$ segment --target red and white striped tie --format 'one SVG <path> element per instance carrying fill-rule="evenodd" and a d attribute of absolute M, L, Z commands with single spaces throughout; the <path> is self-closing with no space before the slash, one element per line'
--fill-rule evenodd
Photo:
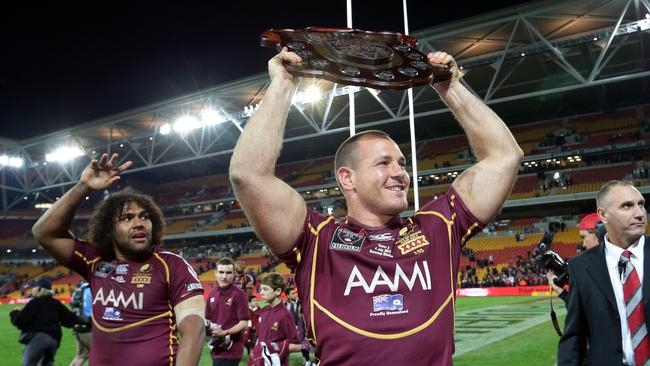
<path fill-rule="evenodd" d="M 644 366 L 650 364 L 650 342 L 645 321 L 644 306 L 642 289 L 639 277 L 637 272 L 630 260 L 632 254 L 629 250 L 625 250 L 621 257 L 621 261 L 626 263 L 623 281 L 624 300 L 626 305 L 627 318 L 629 330 L 631 335 L 635 361 L 637 366 Z"/>

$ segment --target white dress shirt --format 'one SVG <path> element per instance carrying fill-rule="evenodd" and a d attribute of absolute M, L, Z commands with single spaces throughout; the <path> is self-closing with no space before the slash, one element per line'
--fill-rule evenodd
<path fill-rule="evenodd" d="M 631 366 L 636 365 L 634 358 L 634 353 L 630 331 L 628 326 L 626 308 L 624 298 L 623 286 L 618 264 L 624 249 L 621 248 L 611 243 L 606 234 L 605 239 L 605 250 L 607 267 L 616 300 L 621 325 L 622 343 L 624 358 L 627 364 Z M 638 242 L 632 245 L 628 249 L 632 254 L 630 259 L 639 277 L 641 285 L 643 284 L 643 275 L 644 245 L 645 237 L 642 235 Z"/>

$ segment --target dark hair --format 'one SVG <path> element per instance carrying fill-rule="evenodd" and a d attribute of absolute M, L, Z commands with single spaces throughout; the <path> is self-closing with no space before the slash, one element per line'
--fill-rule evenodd
<path fill-rule="evenodd" d="M 116 220 L 128 204 L 132 203 L 136 203 L 144 209 L 149 215 L 152 225 L 152 237 L 151 241 L 152 247 L 159 246 L 162 242 L 163 231 L 165 226 L 165 222 L 160 208 L 156 205 L 151 196 L 146 195 L 131 188 L 126 188 L 123 191 L 111 194 L 97 205 L 89 221 L 90 240 L 95 246 L 98 252 L 102 258 L 109 260 L 115 259 L 113 231 Z"/>
<path fill-rule="evenodd" d="M 295 287 L 291 286 L 292 287 L 288 287 L 284 289 L 284 293 L 287 295 L 289 295 L 291 291 L 295 290 Z"/>
<path fill-rule="evenodd" d="M 232 258 L 228 257 L 221 257 L 221 258 L 217 260 L 216 265 L 232 265 L 234 270 L 235 261 Z"/>
<path fill-rule="evenodd" d="M 379 130 L 368 130 L 366 131 L 360 132 L 346 139 L 337 149 L 334 160 L 334 173 L 340 188 L 340 183 L 338 180 L 337 173 L 340 167 L 345 166 L 356 167 L 357 159 L 356 154 L 356 148 L 360 140 L 370 137 L 378 137 L 380 138 L 391 139 L 387 133 Z"/>
<path fill-rule="evenodd" d="M 285 284 L 283 276 L 277 273 L 270 273 L 266 275 L 261 279 L 260 284 L 266 285 L 270 287 L 274 290 L 279 289 L 282 291 L 285 288 Z"/>
<path fill-rule="evenodd" d="M 633 183 L 629 181 L 623 180 L 611 180 L 603 185 L 597 195 L 596 199 L 597 207 L 600 208 L 605 204 L 606 198 L 610 190 L 615 186 L 626 186 L 635 187 Z"/>

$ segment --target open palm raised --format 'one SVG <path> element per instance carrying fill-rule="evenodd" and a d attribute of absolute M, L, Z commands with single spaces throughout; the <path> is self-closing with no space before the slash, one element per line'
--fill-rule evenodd
<path fill-rule="evenodd" d="M 118 154 L 114 153 L 109 160 L 108 156 L 105 152 L 99 160 L 93 159 L 89 165 L 84 170 L 81 174 L 80 183 L 93 190 L 103 190 L 108 188 L 116 181 L 120 179 L 119 174 L 127 169 L 132 165 L 132 161 L 128 161 L 121 165 L 116 167 L 116 165 L 118 158 Z"/>

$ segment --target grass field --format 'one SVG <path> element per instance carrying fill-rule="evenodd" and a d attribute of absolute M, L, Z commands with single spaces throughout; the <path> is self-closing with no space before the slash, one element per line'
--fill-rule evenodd
<path fill-rule="evenodd" d="M 549 317 L 550 307 L 546 298 L 530 297 L 492 297 L 490 298 L 459 298 L 457 302 L 456 340 L 456 354 L 454 358 L 454 365 L 461 366 L 473 365 L 490 366 L 512 365 L 545 366 L 555 366 L 558 337 L 553 328 Z M 0 305 L 0 365 L 20 365 L 23 346 L 17 342 L 19 331 L 11 325 L 8 313 L 15 305 Z M 64 328 L 64 335 L 56 360 L 56 365 L 68 365 L 75 354 L 75 341 L 70 330 Z M 562 327 L 565 313 L 562 301 L 554 303 Z M 206 366 L 211 365 L 209 353 L 206 346 L 199 365 Z M 291 366 L 301 365 L 302 356 L 292 353 Z M 246 365 L 245 358 L 239 365 Z"/>

